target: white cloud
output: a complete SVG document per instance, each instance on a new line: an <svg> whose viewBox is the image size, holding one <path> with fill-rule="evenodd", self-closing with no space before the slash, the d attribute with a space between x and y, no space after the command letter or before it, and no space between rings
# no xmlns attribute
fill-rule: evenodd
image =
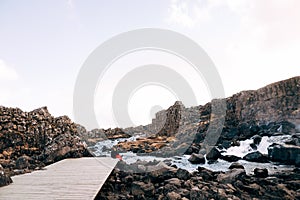
<svg viewBox="0 0 300 200"><path fill-rule="evenodd" d="M74 9L74 4L73 0L67 0L67 7L70 9Z"/></svg>
<svg viewBox="0 0 300 200"><path fill-rule="evenodd" d="M211 18L211 10L220 4L220 0L202 1L204 0L193 1L187 0L189 1L177 0L172 0L168 10L169 14L166 20L168 23L172 24L176 24L191 28L195 26L199 23L208 22Z"/></svg>
<svg viewBox="0 0 300 200"><path fill-rule="evenodd" d="M19 76L18 75L16 71L10 66L2 60L0 58L0 81L3 80L17 80Z"/></svg>
<svg viewBox="0 0 300 200"><path fill-rule="evenodd" d="M207 0L189 1L171 0L167 21L168 23L190 28L187 32L191 31L196 32L201 29L203 34L199 36L195 34L195 40L199 42L208 51L209 55L213 58L223 80L227 96L245 89L255 89L263 86L269 83L300 75L300 62L298 54L300 51L300 1L296 0L275 0L271 2L258 0L215 0L211 1ZM217 28L218 32L213 32L212 26Z"/></svg>
<svg viewBox="0 0 300 200"><path fill-rule="evenodd" d="M228 1L228 6L238 17L240 24L232 39L228 41L226 49L222 58L218 61L220 66L224 66L223 72L225 81L229 90L227 94L231 94L238 91L248 89L255 89L263 86L266 84L291 77L300 75L300 61L297 54L300 52L300 28L299 24L300 16L300 1L295 0L281 1L276 0L271 3L257 0L251 1L239 1L239 3L232 1ZM236 74L234 81L228 72L232 74Z"/></svg>

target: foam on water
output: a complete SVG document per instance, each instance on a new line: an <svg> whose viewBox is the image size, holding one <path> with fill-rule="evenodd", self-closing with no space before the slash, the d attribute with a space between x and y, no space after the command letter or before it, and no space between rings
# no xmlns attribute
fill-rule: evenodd
<svg viewBox="0 0 300 200"><path fill-rule="evenodd" d="M240 146L234 146L227 149L226 152L223 153L223 155L234 155L240 157L242 157L249 153L256 151L258 151L262 153L263 154L267 154L269 145L274 144L272 143L282 144L286 141L292 137L289 135L282 135L280 136L272 136L270 137L266 136L262 137L262 139L258 146L256 150L251 148L250 144L253 143L253 139L249 139L242 141L240 141Z"/></svg>

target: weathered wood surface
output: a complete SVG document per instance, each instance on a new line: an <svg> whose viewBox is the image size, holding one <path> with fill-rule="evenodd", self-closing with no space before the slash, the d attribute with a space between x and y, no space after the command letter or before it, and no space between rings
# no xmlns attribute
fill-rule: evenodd
<svg viewBox="0 0 300 200"><path fill-rule="evenodd" d="M117 159L107 158L80 158L78 159L67 159L53 164L46 167L46 170L41 170L30 173L12 177L13 181L11 185L0 188L0 199L7 200L30 199L34 200L37 199L67 199L74 200L78 199L83 200L94 199L100 189L117 163Z"/></svg>

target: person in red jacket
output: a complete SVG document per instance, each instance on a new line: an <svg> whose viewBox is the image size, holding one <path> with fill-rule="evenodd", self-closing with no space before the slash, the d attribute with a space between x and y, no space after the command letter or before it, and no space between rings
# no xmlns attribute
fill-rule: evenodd
<svg viewBox="0 0 300 200"><path fill-rule="evenodd" d="M120 160L121 162L122 158L122 157L114 147L111 151L111 156L112 158L116 158Z"/></svg>

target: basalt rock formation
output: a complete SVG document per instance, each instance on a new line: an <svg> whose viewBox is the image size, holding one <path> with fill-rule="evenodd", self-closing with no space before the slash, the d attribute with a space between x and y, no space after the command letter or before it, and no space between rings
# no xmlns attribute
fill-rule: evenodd
<svg viewBox="0 0 300 200"><path fill-rule="evenodd" d="M182 115L181 111L182 111L184 107L182 103L179 101L177 101L173 106L169 108L165 111L166 115L166 119L164 125L160 131L156 134L159 136L166 136L168 137L175 136L179 128ZM160 121L163 122L165 121Z"/></svg>
<svg viewBox="0 0 300 200"><path fill-rule="evenodd" d="M217 143L223 147L228 148L233 141L248 139L255 135L262 136L267 135L271 135L277 132L292 134L296 132L296 128L300 123L300 77L295 77L290 79L274 83L254 91L244 91L225 99L226 109L225 121L222 127L214 127L213 119L225 117L222 115L216 116L212 116L212 108L213 104L210 102L203 106L198 106L191 108L186 108L180 113L193 113L193 115L184 115L187 116L180 123L179 129L183 131L181 135L190 135L190 133L195 134L194 144L201 144L206 140L204 140L208 133L209 128L214 129L222 128L221 134ZM196 123L198 127L196 133L192 129ZM179 117L173 117L170 119L178 119ZM174 123L178 123L176 120Z"/></svg>
<svg viewBox="0 0 300 200"><path fill-rule="evenodd" d="M72 122L68 117L64 116L55 118L48 111L46 107L41 108L28 112L24 112L20 109L16 108L9 108L0 106L0 163L4 169L5 172L11 175L27 172L33 169L39 168L65 158L72 158L92 155L87 151L87 145L81 140L79 130L76 124Z"/></svg>

